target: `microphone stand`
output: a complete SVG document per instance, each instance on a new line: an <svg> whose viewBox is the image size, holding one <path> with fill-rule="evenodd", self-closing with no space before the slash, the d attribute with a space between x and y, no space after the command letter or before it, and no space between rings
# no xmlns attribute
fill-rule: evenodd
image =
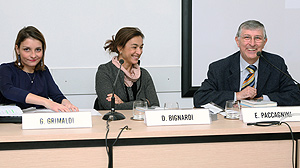
<svg viewBox="0 0 300 168"><path fill-rule="evenodd" d="M121 113L115 111L115 96L114 98L115 90L115 86L121 69L121 67L124 62L124 60L122 59L119 60L120 66L120 67L116 76L116 78L113 85L113 91L111 99L111 111L105 114L102 119L105 120L110 120L112 121L117 120L121 120L125 119L125 116Z"/></svg>
<svg viewBox="0 0 300 168"><path fill-rule="evenodd" d="M289 78L293 81L295 82L299 89L300 89L300 83L295 80L289 75L287 74L277 67L270 62L268 61L270 60L268 60L263 56L261 52L257 52L257 56L260 57L261 57L269 64L276 69Z"/></svg>

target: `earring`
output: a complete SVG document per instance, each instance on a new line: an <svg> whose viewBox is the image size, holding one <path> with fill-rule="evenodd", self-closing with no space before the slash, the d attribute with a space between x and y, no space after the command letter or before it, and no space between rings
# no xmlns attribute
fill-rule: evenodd
<svg viewBox="0 0 300 168"><path fill-rule="evenodd" d="M19 54L18 57L18 66L21 66L21 59Z"/></svg>
<svg viewBox="0 0 300 168"><path fill-rule="evenodd" d="M43 67L43 61L40 62L41 67Z"/></svg>

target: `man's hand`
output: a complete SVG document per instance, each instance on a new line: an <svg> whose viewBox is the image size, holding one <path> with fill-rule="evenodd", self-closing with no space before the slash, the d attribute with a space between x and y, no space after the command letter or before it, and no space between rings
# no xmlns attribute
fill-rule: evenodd
<svg viewBox="0 0 300 168"><path fill-rule="evenodd" d="M249 86L246 87L246 88L241 91L236 93L236 96L237 100L252 99L257 95L257 89Z"/></svg>

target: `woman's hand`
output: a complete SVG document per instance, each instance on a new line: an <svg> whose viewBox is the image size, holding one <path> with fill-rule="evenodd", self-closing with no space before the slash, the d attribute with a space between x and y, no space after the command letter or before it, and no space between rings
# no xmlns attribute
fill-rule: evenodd
<svg viewBox="0 0 300 168"><path fill-rule="evenodd" d="M63 99L61 104L65 106L72 111L79 111L78 107L74 106L69 100L65 99Z"/></svg>
<svg viewBox="0 0 300 168"><path fill-rule="evenodd" d="M50 100L46 102L44 106L48 109L50 109L56 112L70 112L70 109L67 107L63 105Z"/></svg>
<svg viewBox="0 0 300 168"><path fill-rule="evenodd" d="M125 103L115 94L114 93L115 100L115 104L120 104ZM110 102L111 101L112 93L110 94L108 94L106 100Z"/></svg>
<svg viewBox="0 0 300 168"><path fill-rule="evenodd" d="M78 108L72 104L71 104L69 100L65 99L62 100L62 104L57 103L52 101L52 100L36 95L31 93L29 93L26 98L25 101L26 103L31 104L41 105L47 108L48 109L52 110L56 112L60 112L59 111L63 112L78 111Z"/></svg>

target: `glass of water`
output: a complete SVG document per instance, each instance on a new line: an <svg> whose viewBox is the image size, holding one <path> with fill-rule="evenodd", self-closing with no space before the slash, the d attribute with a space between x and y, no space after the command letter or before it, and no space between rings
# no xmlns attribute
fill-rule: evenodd
<svg viewBox="0 0 300 168"><path fill-rule="evenodd" d="M227 101L226 102L225 110L226 116L226 118L229 119L239 119L240 117L240 112L241 110L240 103L239 101L229 100Z"/></svg>
<svg viewBox="0 0 300 168"><path fill-rule="evenodd" d="M164 109L167 110L178 110L179 109L179 105L178 102L168 102L164 103Z"/></svg>
<svg viewBox="0 0 300 168"><path fill-rule="evenodd" d="M145 114L145 110L149 109L148 108L147 102L145 101L137 100L139 101L134 101L133 104L133 115L132 119L137 120L144 120Z"/></svg>

